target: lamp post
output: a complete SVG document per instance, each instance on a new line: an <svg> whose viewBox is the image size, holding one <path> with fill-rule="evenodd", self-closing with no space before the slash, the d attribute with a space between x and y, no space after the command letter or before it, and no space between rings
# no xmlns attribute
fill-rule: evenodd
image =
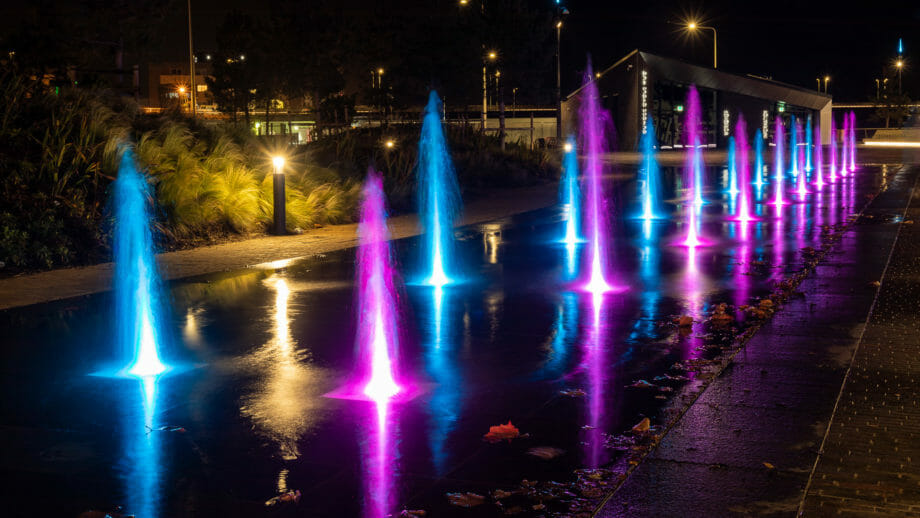
<svg viewBox="0 0 920 518"><path fill-rule="evenodd" d="M818 84L817 88L817 92L820 93L821 91L821 80L820 78L816 78L817 84Z"/></svg>
<svg viewBox="0 0 920 518"><path fill-rule="evenodd" d="M190 112L192 117L194 118L196 114L196 94L195 71L195 60L193 52L192 24L191 11L191 0L187 0L188 24L188 29L190 76Z"/></svg>
<svg viewBox="0 0 920 518"><path fill-rule="evenodd" d="M898 92L899 96L901 95L902 91L902 83L901 79L903 66L904 64L903 60L899 58L896 62L896 65L898 73Z"/></svg>
<svg viewBox="0 0 920 518"><path fill-rule="evenodd" d="M717 67L717 33L714 27L698 25L697 23L692 21L687 24L687 29L693 31L698 29L703 30L711 30L713 33L713 68L716 69Z"/></svg>
<svg viewBox="0 0 920 518"><path fill-rule="evenodd" d="M482 132L485 133L486 129L487 113L488 108L487 101L488 75L487 77L487 65L489 61L495 61L497 58L497 53L494 51L489 51L483 62L483 93L482 102L481 125Z"/></svg>
<svg viewBox="0 0 920 518"><path fill-rule="evenodd" d="M827 94L828 92L828 84L830 80L830 78L829 76L825 76L824 81L824 93Z"/></svg>
<svg viewBox="0 0 920 518"><path fill-rule="evenodd" d="M570 13L568 10L560 5L560 0L556 0L557 11L555 27L556 29L556 50L555 54L556 62L556 90L555 94L556 98L556 137L561 142L562 136L561 74L561 30L563 23L563 18Z"/></svg>
<svg viewBox="0 0 920 518"><path fill-rule="evenodd" d="M286 235L285 200L285 177L283 171L285 160L282 156L274 156L272 159L274 173L273 176L273 233L277 235Z"/></svg>

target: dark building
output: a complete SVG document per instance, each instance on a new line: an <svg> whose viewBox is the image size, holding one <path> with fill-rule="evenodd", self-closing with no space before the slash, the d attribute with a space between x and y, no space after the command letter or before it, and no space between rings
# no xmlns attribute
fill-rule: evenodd
<svg viewBox="0 0 920 518"><path fill-rule="evenodd" d="M743 115L751 134L756 129L762 129L767 140L772 141L774 117L781 115L788 124L792 115L804 121L809 117L822 128L822 141L828 141L832 98L825 94L756 76L734 74L636 50L594 76L603 107L610 112L616 128L618 150L637 150L647 117L652 119L660 149L680 148L684 143L682 132L684 112L689 86L694 84L699 91L701 104L702 140L711 147L722 147L726 145L739 115ZM563 132L569 134L577 132L577 114L583 87L569 95L563 103Z"/></svg>

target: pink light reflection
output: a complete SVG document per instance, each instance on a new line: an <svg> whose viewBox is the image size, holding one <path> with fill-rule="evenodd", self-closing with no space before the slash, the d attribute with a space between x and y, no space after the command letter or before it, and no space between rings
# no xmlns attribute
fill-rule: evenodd
<svg viewBox="0 0 920 518"><path fill-rule="evenodd" d="M394 496L394 480L396 471L397 457L394 452L390 450L388 426L388 409L389 403L386 399L372 403L375 407L371 410L377 421L367 420L373 424L366 429L368 433L364 442L366 450L362 456L365 460L364 469L364 484L365 488L364 509L364 516L368 518L384 518L390 515L393 509Z"/></svg>
<svg viewBox="0 0 920 518"><path fill-rule="evenodd" d="M606 363L606 337L610 332L604 329L602 316L604 297L599 295L593 295L591 299L592 309L591 313L592 317L588 331L588 335L584 347L584 365L587 371L589 389L587 411L587 424L591 427L585 431L585 450L586 464L593 469L600 466L604 459L603 414L604 410L605 374L609 368Z"/></svg>

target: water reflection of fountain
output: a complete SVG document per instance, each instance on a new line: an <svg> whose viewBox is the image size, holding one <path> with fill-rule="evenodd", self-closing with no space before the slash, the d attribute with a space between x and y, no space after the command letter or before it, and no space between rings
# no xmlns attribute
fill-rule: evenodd
<svg viewBox="0 0 920 518"><path fill-rule="evenodd" d="M605 395L608 371L610 367L607 363L607 339L611 331L604 323L603 313L604 309L604 296L600 294L591 294L590 301L590 320L587 327L588 332L584 345L584 366L587 371L588 384L587 405L587 426L585 430L585 460L588 467L597 468L602 464L604 451L604 428L603 424L605 405Z"/></svg>
<svg viewBox="0 0 920 518"><path fill-rule="evenodd" d="M161 472L165 471L161 454L161 442L162 432L157 430L156 416L158 396L158 376L146 376L137 380L139 389L137 400L127 399L129 407L125 415L125 422L122 430L125 436L125 450L118 467L123 479L127 482L126 497L131 506L131 511L138 516L158 516L163 514L160 509L161 493Z"/></svg>
<svg viewBox="0 0 920 518"><path fill-rule="evenodd" d="M391 444L390 416L392 403L384 398L380 400L369 402L368 407L369 416L365 422L369 424L364 430L365 434L362 443L362 457L364 461L364 516L368 518L383 518L391 515L395 502L394 480L399 458L394 439Z"/></svg>
<svg viewBox="0 0 920 518"><path fill-rule="evenodd" d="M463 400L461 396L462 379L453 357L456 351L450 339L449 320L444 318L444 314L449 312L449 301L445 299L445 291L439 287L432 290L431 310L424 353L427 373L432 379L437 381L437 385L433 387L428 406L428 411L432 424L429 436L429 445L436 474L440 476L446 472L449 452L445 446L446 440L456 424Z"/></svg>

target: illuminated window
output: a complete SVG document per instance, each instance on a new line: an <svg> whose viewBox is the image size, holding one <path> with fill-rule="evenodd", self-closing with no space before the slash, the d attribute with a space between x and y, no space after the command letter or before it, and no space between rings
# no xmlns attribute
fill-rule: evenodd
<svg viewBox="0 0 920 518"><path fill-rule="evenodd" d="M198 92L203 92L207 91L207 84L198 84L197 83L196 88Z"/></svg>
<svg viewBox="0 0 920 518"><path fill-rule="evenodd" d="M641 110L642 134L647 134L648 109L648 74L647 70L642 70L641 75Z"/></svg>
<svg viewBox="0 0 920 518"><path fill-rule="evenodd" d="M723 136L729 136L730 132L730 114L729 110L723 110L722 116Z"/></svg>

